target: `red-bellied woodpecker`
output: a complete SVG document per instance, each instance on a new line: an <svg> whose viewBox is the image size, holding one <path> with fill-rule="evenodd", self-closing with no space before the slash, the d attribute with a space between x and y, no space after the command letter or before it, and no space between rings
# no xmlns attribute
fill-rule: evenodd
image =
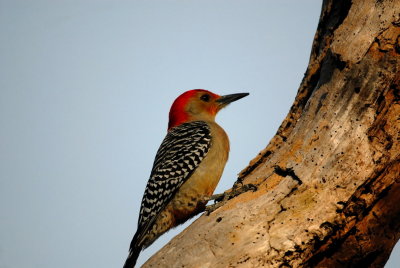
<svg viewBox="0 0 400 268"><path fill-rule="evenodd" d="M137 230L130 245L129 255L123 268L133 268L141 250L146 248L150 245L161 235L170 229L186 221L191 217L204 210L208 199L214 191L219 181L228 158L229 150L229 140L225 132L215 121L215 116L219 111L230 103L248 95L248 93L242 93L220 96L206 90L197 89L185 92L175 100L170 110L168 132L157 152L149 180L145 190L141 205Z"/></svg>

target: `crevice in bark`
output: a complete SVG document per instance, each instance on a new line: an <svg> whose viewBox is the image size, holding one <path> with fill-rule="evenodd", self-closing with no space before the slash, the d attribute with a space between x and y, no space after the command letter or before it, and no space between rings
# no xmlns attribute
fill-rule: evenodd
<svg viewBox="0 0 400 268"><path fill-rule="evenodd" d="M281 167L277 165L275 166L274 167L274 172L278 175L284 177L288 176L290 177L300 185L303 184L302 180L297 176L292 168L281 168Z"/></svg>
<svg viewBox="0 0 400 268"><path fill-rule="evenodd" d="M341 59L340 55L336 54L331 51L329 48L326 54L326 55L322 61L322 68L320 69L320 73L321 73L318 85L319 86L314 89L316 90L331 80L333 73L335 69L343 70L346 66L346 62L341 60Z"/></svg>

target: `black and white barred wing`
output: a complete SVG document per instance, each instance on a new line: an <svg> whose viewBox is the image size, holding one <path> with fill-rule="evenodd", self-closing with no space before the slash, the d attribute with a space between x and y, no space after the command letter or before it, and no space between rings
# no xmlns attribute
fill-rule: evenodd
<svg viewBox="0 0 400 268"><path fill-rule="evenodd" d="M142 202L141 207L138 225L139 228L145 228L145 233L161 211L171 200L177 191L181 186L192 174L204 158L209 150L211 145L211 135L209 126L205 122L199 121L196 121L182 124L170 130L161 145L156 155L149 181L146 187Z"/></svg>

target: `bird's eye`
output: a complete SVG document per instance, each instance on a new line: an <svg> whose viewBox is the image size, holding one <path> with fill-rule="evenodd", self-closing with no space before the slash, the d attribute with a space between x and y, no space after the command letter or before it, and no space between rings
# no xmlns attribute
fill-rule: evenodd
<svg viewBox="0 0 400 268"><path fill-rule="evenodd" d="M206 94L205 94L201 96L200 99L205 102L209 102L210 100L210 95Z"/></svg>

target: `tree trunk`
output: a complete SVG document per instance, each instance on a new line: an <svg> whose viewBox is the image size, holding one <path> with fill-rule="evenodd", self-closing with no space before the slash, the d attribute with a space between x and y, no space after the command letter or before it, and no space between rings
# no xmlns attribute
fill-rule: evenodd
<svg viewBox="0 0 400 268"><path fill-rule="evenodd" d="M244 193L230 200L208 216L203 215L145 263L144 267L354 267L383 267L400 235L400 19L400 0L344 0L340 1L326 0L323 4L320 20L314 41L308 68L290 112L269 144L240 174L239 179L245 184L254 184L258 186L258 191Z"/></svg>

